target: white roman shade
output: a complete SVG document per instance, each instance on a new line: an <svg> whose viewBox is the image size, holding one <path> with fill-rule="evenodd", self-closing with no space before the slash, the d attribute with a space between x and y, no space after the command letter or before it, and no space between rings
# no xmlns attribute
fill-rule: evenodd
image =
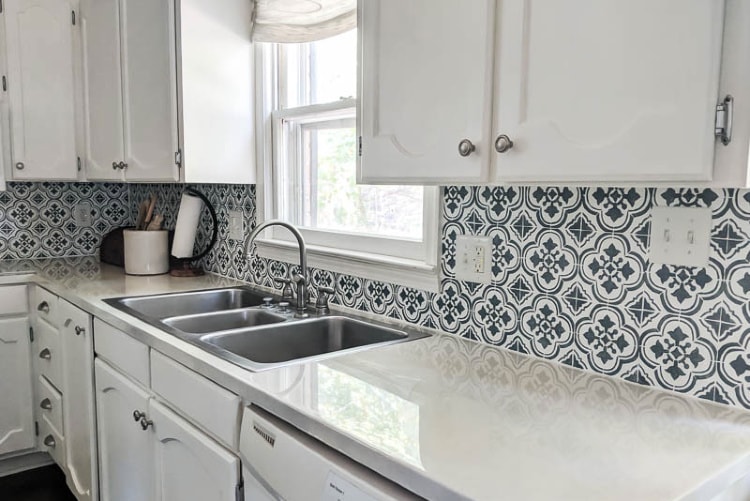
<svg viewBox="0 0 750 501"><path fill-rule="evenodd" d="M253 40L259 42L292 43L299 43L316 41L342 33L356 27L356 0L252 0L254 4L253 21Z"/></svg>

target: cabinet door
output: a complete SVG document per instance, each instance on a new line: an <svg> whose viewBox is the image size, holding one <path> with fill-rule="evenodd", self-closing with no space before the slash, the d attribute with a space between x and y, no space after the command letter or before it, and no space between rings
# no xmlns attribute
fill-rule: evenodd
<svg viewBox="0 0 750 501"><path fill-rule="evenodd" d="M66 442L66 461L68 472L67 479L68 485L79 501L98 499L96 492L97 488L96 473L97 469L96 446L96 421L95 417L92 328L92 321L89 315L66 301L60 300L59 305L61 328L60 332L63 355L63 411L64 435Z"/></svg>
<svg viewBox="0 0 750 501"><path fill-rule="evenodd" d="M569 2L555 0L503 0L498 15L498 29L495 136L506 135L515 143L507 152L494 154L496 179L520 181L605 181L710 180L713 170L715 109L719 100L718 91L724 8L724 1L686 0L578 0L573 9Z"/></svg>
<svg viewBox="0 0 750 501"><path fill-rule="evenodd" d="M184 501L236 501L236 491L239 481L239 459L220 446L197 429L159 403L150 400L149 418L153 421L156 438L155 445L155 455L157 483L156 500L161 501L179 500Z"/></svg>
<svg viewBox="0 0 750 501"><path fill-rule="evenodd" d="M5 17L7 38L8 86L10 101L13 179L72 180L77 179L76 123L75 104L73 26L72 21L73 3L63 0L5 0Z"/></svg>
<svg viewBox="0 0 750 501"><path fill-rule="evenodd" d="M12 318L10 319L0 319L0 455L34 447L32 376L30 357L29 332L28 318Z"/></svg>
<svg viewBox="0 0 750 501"><path fill-rule="evenodd" d="M134 411L147 412L149 395L145 391L97 358L95 362L96 388L97 429L99 448L100 497L104 501L141 501L153 499L154 479L153 444L153 433L143 430L138 422L134 421L133 416Z"/></svg>
<svg viewBox="0 0 750 501"><path fill-rule="evenodd" d="M364 183L406 183L433 184L457 181L481 181L487 179L491 144L490 133L495 1L479 0L458 3L454 0L361 0L358 5L361 36L360 114L359 119L362 148L358 168L358 180ZM459 155L459 143L468 140L476 150Z"/></svg>
<svg viewBox="0 0 750 501"><path fill-rule="evenodd" d="M90 180L123 180L122 169L113 169L113 164L125 161L124 146L121 60L120 53L120 15L119 0L82 0L80 6L83 55L83 77L85 140L85 155L86 177Z"/></svg>
<svg viewBox="0 0 750 501"><path fill-rule="evenodd" d="M252 23L252 3L245 0L180 0L180 33L186 35L180 37L181 89L181 138L184 147L185 181L191 183L231 183L255 184L253 54L253 47L250 39Z"/></svg>
<svg viewBox="0 0 750 501"><path fill-rule="evenodd" d="M128 166L125 174L128 181L143 181L156 180L175 181L179 179L179 172L174 158L178 149L176 85L174 1L136 0L121 0L122 54L124 117L125 162Z"/></svg>

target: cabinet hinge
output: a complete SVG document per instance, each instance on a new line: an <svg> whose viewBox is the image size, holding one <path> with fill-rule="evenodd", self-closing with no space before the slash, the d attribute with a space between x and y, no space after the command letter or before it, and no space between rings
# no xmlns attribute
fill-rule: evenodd
<svg viewBox="0 0 750 501"><path fill-rule="evenodd" d="M79 173L82 169L82 164L80 156L78 156L77 159L77 169Z"/></svg>
<svg viewBox="0 0 750 501"><path fill-rule="evenodd" d="M177 168L181 168L182 164L182 156L181 149L178 149L175 153L175 164L179 167Z"/></svg>
<svg viewBox="0 0 750 501"><path fill-rule="evenodd" d="M29 327L29 332L30 342L34 342L34 332L33 327Z"/></svg>
<svg viewBox="0 0 750 501"><path fill-rule="evenodd" d="M71 11L71 17L72 25L76 25L76 15L75 11Z"/></svg>
<svg viewBox="0 0 750 501"><path fill-rule="evenodd" d="M36 421L34 422L35 430L35 436L39 436L39 425L38 421Z"/></svg>
<svg viewBox="0 0 750 501"><path fill-rule="evenodd" d="M237 485L235 491L235 497L236 501L243 501L244 497L244 484L242 480L240 480L240 481Z"/></svg>
<svg viewBox="0 0 750 501"><path fill-rule="evenodd" d="M732 138L733 116L733 96L727 95L722 102L716 106L715 129L715 135L721 140L722 144L727 145L731 142Z"/></svg>
<svg viewBox="0 0 750 501"><path fill-rule="evenodd" d="M363 147L363 141L362 136L359 136L358 139L358 156L362 157Z"/></svg>

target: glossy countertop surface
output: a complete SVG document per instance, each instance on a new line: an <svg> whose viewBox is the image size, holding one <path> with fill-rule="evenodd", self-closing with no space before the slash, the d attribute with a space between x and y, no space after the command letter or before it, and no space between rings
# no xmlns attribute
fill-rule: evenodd
<svg viewBox="0 0 750 501"><path fill-rule="evenodd" d="M246 403L255 403L427 499L546 500L709 500L750 472L750 412L645 387L450 336L443 335L259 373L251 373L200 350L105 304L103 298L239 285L238 281L210 275L192 279L126 276L121 269L99 264L94 258L0 262L0 284L31 280L242 396Z"/></svg>

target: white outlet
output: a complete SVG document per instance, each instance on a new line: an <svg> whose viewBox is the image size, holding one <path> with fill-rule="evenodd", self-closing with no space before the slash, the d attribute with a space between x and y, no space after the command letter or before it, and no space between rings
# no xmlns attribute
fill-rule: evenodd
<svg viewBox="0 0 750 501"><path fill-rule="evenodd" d="M234 211L230 210L228 213L228 219L229 239L236 241L244 241L245 237L243 212L239 211Z"/></svg>
<svg viewBox="0 0 750 501"><path fill-rule="evenodd" d="M709 261L710 239L712 224L712 214L710 209L700 208L683 208L657 207L652 210L652 216L650 240L650 259L652 263L673 265L703 267L707 266Z"/></svg>
<svg viewBox="0 0 750 501"><path fill-rule="evenodd" d="M92 205L88 202L81 202L74 206L73 211L73 217L75 224L79 227L88 227L92 225Z"/></svg>
<svg viewBox="0 0 750 501"><path fill-rule="evenodd" d="M489 237L481 237L465 235L461 235L456 237L456 264L455 271L457 279L462 280L480 283L491 283L491 241Z"/></svg>

